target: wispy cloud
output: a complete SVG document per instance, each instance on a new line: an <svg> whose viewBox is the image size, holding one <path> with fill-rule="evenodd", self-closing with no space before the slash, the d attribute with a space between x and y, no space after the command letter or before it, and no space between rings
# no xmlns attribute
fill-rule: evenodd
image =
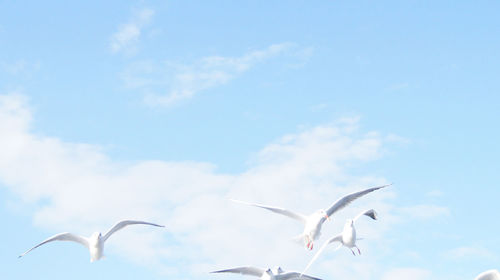
<svg viewBox="0 0 500 280"><path fill-rule="evenodd" d="M435 190L432 190L426 193L427 196L437 198L437 197L441 197L445 194L444 193L443 191L438 189L433 189Z"/></svg>
<svg viewBox="0 0 500 280"><path fill-rule="evenodd" d="M113 53L122 52L128 54L132 54L136 51L138 42L142 32L142 30L146 25L150 23L154 15L154 10L147 8L142 9L142 10L135 12L131 20L128 22L119 26L117 32L112 35L110 41L110 48Z"/></svg>
<svg viewBox="0 0 500 280"><path fill-rule="evenodd" d="M297 49L295 45L290 43L272 44L264 49L251 51L238 57L216 56L211 56L205 57L191 64L178 64L170 62L161 64L150 61L142 61L132 64L122 72L121 76L125 84L129 88L138 89L145 92L145 102L150 105L155 106L168 106L183 100L189 99L201 92L208 89L225 84L247 71L256 65L265 61L271 58L286 54L302 61L306 57L312 53L312 51L305 52L301 49Z"/></svg>
<svg viewBox="0 0 500 280"><path fill-rule="evenodd" d="M1 70L11 75L16 75L23 74L28 75L28 76L37 71L40 69L40 62L34 62L34 63L26 61L25 59L19 59L14 61L8 62L0 62L0 70Z"/></svg>
<svg viewBox="0 0 500 280"><path fill-rule="evenodd" d="M486 259L497 259L497 257L492 252L485 248L479 247L467 246L463 246L461 247L455 248L448 251L444 253L444 256L448 258L457 260L462 259L475 259L479 258Z"/></svg>
<svg viewBox="0 0 500 280"><path fill-rule="evenodd" d="M405 89L409 88L409 84L407 83L394 83L396 84L392 84L386 87L385 90L393 92L405 90Z"/></svg>
<svg viewBox="0 0 500 280"><path fill-rule="evenodd" d="M446 207L436 205L426 204L419 204L421 205L416 205L408 207L404 207L400 209L401 213L408 218L419 219L425 220L434 218L442 216L450 216L450 210Z"/></svg>
<svg viewBox="0 0 500 280"><path fill-rule="evenodd" d="M396 268L398 269L393 269L384 274L384 275L381 280L399 280L403 279L408 280L423 280L430 279L431 273L430 271L424 269L416 268Z"/></svg>
<svg viewBox="0 0 500 280"><path fill-rule="evenodd" d="M151 265L166 273L179 277L187 272L193 275L204 275L209 270L246 264L261 266L280 265L288 269L300 270L310 257L301 246L296 246L288 239L302 231L300 225L268 213L229 202L225 197L230 197L293 208L301 212L310 213L320 205L329 205L341 195L367 186L385 183L385 178L369 176L351 176L345 162L361 162L378 159L385 138L377 133L359 133L355 121L318 126L287 135L264 147L253 165L242 173L228 174L216 172L214 164L202 162L146 160L133 163L117 162L108 157L98 146L66 142L59 139L31 133L32 114L23 96L0 94L0 182L19 198L22 205L37 205L33 211L35 225L46 230L48 235L60 231L77 231L82 234L90 234L89 229L105 229L115 221L124 218L146 219L167 225L168 231L146 231L136 228L121 232L109 244L108 253L121 255L136 263ZM383 275L376 260L361 260L352 265L352 270L346 270L346 263L352 263L352 255L343 254L347 259L334 262L318 260L318 266L310 271L323 272L326 279L344 275L362 279L374 274ZM386 209L392 208L385 198L393 191L389 189L371 195L360 204L355 203L336 217L340 221L357 213L361 207L375 207L387 221L391 214ZM386 227L373 225L369 231L361 230L370 236L381 236ZM324 229L324 239L340 230L334 223Z"/></svg>

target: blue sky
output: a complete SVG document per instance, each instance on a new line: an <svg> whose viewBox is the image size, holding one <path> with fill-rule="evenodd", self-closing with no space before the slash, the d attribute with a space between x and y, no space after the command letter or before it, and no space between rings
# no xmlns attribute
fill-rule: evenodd
<svg viewBox="0 0 500 280"><path fill-rule="evenodd" d="M313 3L309 1L239 2L224 1L134 2L112 1L63 4L59 2L0 1L0 218L6 222L0 237L7 240L0 253L4 278L81 279L165 279L237 279L241 276L207 275L208 271L242 265L277 266L300 271L312 256L287 240L302 230L291 221L227 202L227 196L310 212L328 205L341 195L371 185L394 182L393 187L361 199L326 226L320 242L341 230L344 220L363 208L375 207L380 214L380 221L359 223L359 234L368 237L361 243L363 255L355 258L346 250L325 254L308 272L324 279L471 279L485 269L498 268L500 242L495 221L498 204L498 113L500 27L497 2L440 1L344 2ZM167 225L164 231L130 227L109 240L105 260L90 264L87 251L74 244L48 244L17 260L17 255L47 237L64 230L89 235L95 230L104 231L121 218L142 218Z"/></svg>

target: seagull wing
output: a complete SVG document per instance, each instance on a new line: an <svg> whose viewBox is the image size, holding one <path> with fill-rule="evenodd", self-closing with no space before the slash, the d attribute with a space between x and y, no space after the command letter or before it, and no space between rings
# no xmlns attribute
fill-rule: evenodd
<svg viewBox="0 0 500 280"><path fill-rule="evenodd" d="M359 214L354 218L354 222L356 222L356 220L363 216L367 216L373 219L373 220L377 220L378 216L377 212L373 209L372 209L362 212Z"/></svg>
<svg viewBox="0 0 500 280"><path fill-rule="evenodd" d="M152 223L142 221L128 220L123 220L114 225L103 237L103 242L105 242L111 235L119 230L123 229L125 227L130 225L141 224L154 226L159 227L164 227L164 226Z"/></svg>
<svg viewBox="0 0 500 280"><path fill-rule="evenodd" d="M276 279L279 280L297 280L301 279L316 280L321 280L323 279L313 277L308 275L304 275L297 272L290 272L282 274L276 276Z"/></svg>
<svg viewBox="0 0 500 280"><path fill-rule="evenodd" d="M307 271L312 264L318 257L326 247L329 244L335 242L340 242L342 243L342 235L340 234L326 241L318 251L313 257L301 274L302 275L307 272ZM342 245L341 243L341 245L336 248L335 251L339 249Z"/></svg>
<svg viewBox="0 0 500 280"><path fill-rule="evenodd" d="M245 275L252 275L257 277L261 277L265 271L265 270L255 267L247 266L249 267L240 267L229 269L216 271L210 272L213 273L237 273Z"/></svg>
<svg viewBox="0 0 500 280"><path fill-rule="evenodd" d="M336 201L330 208L326 211L328 216L330 216L336 212L342 209L352 202L353 201L369 193L382 188L392 185L393 184L390 184L386 185L369 188L367 189L362 191L353 193L345 196Z"/></svg>
<svg viewBox="0 0 500 280"><path fill-rule="evenodd" d="M83 245L87 248L89 247L88 242L88 240L84 237L83 237L66 232L65 233L61 233L53 236L47 239L20 255L19 257L21 257L25 255L31 251L47 243L54 241L71 241L79 243Z"/></svg>
<svg viewBox="0 0 500 280"><path fill-rule="evenodd" d="M248 205L262 208L291 218L299 221L305 224L307 220L306 216L286 209L275 207L258 204L250 203L242 201L231 199L231 201Z"/></svg>

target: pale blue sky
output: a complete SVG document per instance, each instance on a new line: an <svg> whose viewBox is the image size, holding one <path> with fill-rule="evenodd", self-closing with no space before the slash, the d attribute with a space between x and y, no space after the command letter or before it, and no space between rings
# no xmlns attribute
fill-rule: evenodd
<svg viewBox="0 0 500 280"><path fill-rule="evenodd" d="M498 268L500 246L497 197L499 193L499 107L500 23L497 15L500 5L492 1L401 1L383 2L363 1L316 3L309 1L211 1L126 2L120 1L73 3L22 1L0 1L0 136L0 217L5 223L0 237L8 240L0 251L3 278L10 279L138 279L182 278L173 268L188 271L185 279L240 279L240 276L208 275L203 272L248 264L264 266L267 260L291 270L301 270L311 255L300 249L259 258L257 252L225 250L246 239L231 235L219 240L225 231L212 230L206 219L186 224L173 217L196 212L196 202L219 214L213 223L232 218L223 216L224 211L234 211L299 231L293 223L252 209L242 209L223 200L230 196L311 212L338 197L326 197L384 182L396 183L388 192L361 200L355 207L380 206L381 222L366 222L366 230L372 230L375 238L362 241L366 254L354 259L347 250L329 254L310 273L326 279L349 275L356 279L471 279L485 269ZM155 253L144 258L136 247L119 250L128 234L124 231L106 251L107 259L90 265L87 251L74 244L48 244L17 260L17 255L45 238L61 231L105 229L124 213L166 224L166 230L144 238ZM264 233L262 225L234 224L234 232L256 230L254 248L297 235L285 232ZM111 195L118 189L121 195L107 205L93 200L101 191ZM97 218L77 203L102 211L107 207L118 208L114 213ZM149 229L129 230L130 236L139 242ZM327 226L333 234L342 228L344 216ZM280 241L274 249L295 245ZM296 193L279 198L280 193L287 190ZM293 260L289 255L296 253L301 255Z"/></svg>

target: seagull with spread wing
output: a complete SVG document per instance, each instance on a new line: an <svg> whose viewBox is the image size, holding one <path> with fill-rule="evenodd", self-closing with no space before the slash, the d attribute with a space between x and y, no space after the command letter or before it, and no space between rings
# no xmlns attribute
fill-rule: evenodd
<svg viewBox="0 0 500 280"><path fill-rule="evenodd" d="M111 235L127 226L139 224L148 225L159 227L164 227L164 226L152 223L142 221L128 220L123 220L114 225L104 236L99 232L95 232L88 238L66 232L55 235L49 238L25 252L19 256L19 258L23 256L42 245L54 241L70 241L79 243L84 246L89 250L91 258L90 261L93 262L98 260L103 257L104 244Z"/></svg>
<svg viewBox="0 0 500 280"><path fill-rule="evenodd" d="M348 219L345 224L342 233L327 240L311 260L302 273L305 273L311 265L318 257L329 243L338 242L341 244L335 249L335 251L344 246L350 249L353 255L356 255L352 248L356 248L359 254L361 254L361 250L357 247L356 242L358 240L356 236L356 231L354 225L359 218L363 216L367 216L373 219L373 220L377 220L377 214L374 209L369 209L371 210L364 211L359 214L353 219Z"/></svg>
<svg viewBox="0 0 500 280"><path fill-rule="evenodd" d="M280 267L276 267L272 269L263 269L255 267L247 266L249 267L239 267L231 269L210 272L213 273L236 273L246 275L250 275L258 277L262 280L318 280L322 280L321 279L313 277L306 275L302 275L297 272L287 272L283 271Z"/></svg>
<svg viewBox="0 0 500 280"><path fill-rule="evenodd" d="M475 280L500 280L500 273L498 270L494 269L493 270L489 270L482 273L475 278Z"/></svg>
<svg viewBox="0 0 500 280"><path fill-rule="evenodd" d="M308 216L291 211L286 209L275 207L258 204L250 203L232 199L232 201L248 205L262 208L291 218L301 222L304 224L304 229L302 234L295 238L298 240L302 239L305 245L309 250L313 250L313 244L314 240L318 239L321 233L321 227L326 220L329 220L332 215L345 207L355 200L369 193L382 188L392 185L393 184L384 185L370 188L347 195L339 199L330 207L327 210L321 209Z"/></svg>

